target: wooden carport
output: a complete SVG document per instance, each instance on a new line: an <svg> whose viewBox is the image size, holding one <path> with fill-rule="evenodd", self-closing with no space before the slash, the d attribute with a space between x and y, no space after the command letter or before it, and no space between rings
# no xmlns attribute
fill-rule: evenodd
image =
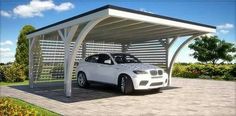
<svg viewBox="0 0 236 116"><path fill-rule="evenodd" d="M197 37L204 34L211 33L216 31L216 27L184 20L167 17L129 9L110 5L108 5L56 23L46 26L28 34L27 36L29 40L29 71L30 87L33 88L35 79L36 81L42 72L42 63L46 64L50 62L56 63L60 62L63 63L64 84L65 94L67 97L71 96L71 87L74 64L77 60L94 53L90 51L96 50L96 47L102 48L101 52L111 51L115 50L123 52L128 52L138 57L145 63L155 64L165 69L169 76L169 86L171 83L171 75L172 69L175 59L180 51L188 42ZM168 58L170 48L176 40L185 36L189 37L178 47L171 59ZM55 47L54 51L51 50ZM56 53L60 51L62 53Z"/></svg>

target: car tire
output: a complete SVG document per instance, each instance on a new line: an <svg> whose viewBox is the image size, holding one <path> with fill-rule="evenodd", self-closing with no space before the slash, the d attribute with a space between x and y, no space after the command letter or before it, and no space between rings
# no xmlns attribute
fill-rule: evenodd
<svg viewBox="0 0 236 116"><path fill-rule="evenodd" d="M77 82L79 87L84 88L88 87L89 84L87 80L86 76L84 72L79 72L77 75Z"/></svg>
<svg viewBox="0 0 236 116"><path fill-rule="evenodd" d="M132 79L127 75L121 75L120 77L120 81L119 85L121 85L119 87L122 93L126 95L129 94L131 94L134 90Z"/></svg>

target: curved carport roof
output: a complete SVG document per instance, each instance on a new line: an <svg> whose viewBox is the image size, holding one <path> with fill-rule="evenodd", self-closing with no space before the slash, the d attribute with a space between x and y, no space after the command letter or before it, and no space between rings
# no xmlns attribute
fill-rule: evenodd
<svg viewBox="0 0 236 116"><path fill-rule="evenodd" d="M34 41L37 37L55 35L59 35L63 41L65 46L64 74L66 86L65 87L66 92L66 96L71 96L71 80L72 70L75 58L80 45L84 42L94 41L95 42L111 42L123 44L142 43L146 41L157 40L161 40L165 39L165 49L168 51L170 47L178 37L189 36L191 37L184 42L183 42L176 52L171 60L169 60L167 55L167 71L170 78L173 63L176 56L180 50L184 45L191 40L196 37L207 33L211 33L216 31L216 27L208 25L164 16L143 12L125 8L118 7L116 6L108 5L79 15L47 26L39 29L32 32L27 35L30 41L30 47L34 46ZM30 87L33 87L33 77L31 69L29 74L30 80ZM76 47L75 45L70 53L70 44L72 41L75 42ZM30 58L30 67L32 67L32 54L30 50L29 60Z"/></svg>

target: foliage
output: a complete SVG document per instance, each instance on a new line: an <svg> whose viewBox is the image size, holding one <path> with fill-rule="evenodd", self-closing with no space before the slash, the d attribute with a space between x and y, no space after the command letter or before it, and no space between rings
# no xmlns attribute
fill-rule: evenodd
<svg viewBox="0 0 236 116"><path fill-rule="evenodd" d="M33 26L29 25L25 25L21 30L19 35L18 38L16 51L15 58L15 62L19 64L24 66L25 74L26 76L28 73L28 68L27 70L28 64L28 59L29 43L27 37L26 38L27 33L34 31L36 29Z"/></svg>
<svg viewBox="0 0 236 116"><path fill-rule="evenodd" d="M233 65L231 70L229 71L232 76L235 77L236 77L236 64L234 65Z"/></svg>
<svg viewBox="0 0 236 116"><path fill-rule="evenodd" d="M172 76L176 77L193 78L213 79L218 80L236 80L236 76L235 74L236 68L236 64L220 64L216 65L210 64L196 64L198 63L192 64L184 64L176 63L175 65L174 63L173 73L172 71Z"/></svg>
<svg viewBox="0 0 236 116"><path fill-rule="evenodd" d="M3 81L4 81L5 77L3 71L4 73L4 69L3 66L5 65L0 65L0 82Z"/></svg>
<svg viewBox="0 0 236 116"><path fill-rule="evenodd" d="M194 58L201 62L205 62L206 63L211 62L213 65L217 63L217 61L221 60L230 62L231 61L236 57L231 54L236 52L236 47L235 49L234 44L225 42L224 40L220 40L217 36L212 36L210 37L206 36L202 36L200 37L195 39L195 42L189 45L189 48L194 50L194 52L192 55Z"/></svg>
<svg viewBox="0 0 236 116"><path fill-rule="evenodd" d="M7 97L0 97L0 115L3 116L16 116L14 115L22 116L34 116L38 115L53 116L59 115L58 114L51 112L45 109L39 107L32 104L30 104L21 100L13 98Z"/></svg>
<svg viewBox="0 0 236 116"><path fill-rule="evenodd" d="M174 64L174 69L173 67L172 75L176 77L183 77L183 73L187 71L186 70L187 67L181 64L176 64L178 63Z"/></svg>
<svg viewBox="0 0 236 116"><path fill-rule="evenodd" d="M26 77L25 73L24 66L17 63L13 63L12 65L0 66L0 73L2 73L2 80L6 82L20 82L24 81Z"/></svg>

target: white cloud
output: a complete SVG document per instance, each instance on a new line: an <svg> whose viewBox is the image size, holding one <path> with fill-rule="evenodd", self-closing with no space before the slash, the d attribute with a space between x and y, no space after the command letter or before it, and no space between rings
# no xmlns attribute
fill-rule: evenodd
<svg viewBox="0 0 236 116"><path fill-rule="evenodd" d="M2 10L0 12L1 16L6 17L11 17L12 16L10 12Z"/></svg>
<svg viewBox="0 0 236 116"><path fill-rule="evenodd" d="M54 4L55 3L51 0L33 0L28 4L20 5L16 6L13 10L13 13L17 16L23 17L24 18L28 18L37 16L40 17L44 16L43 13L44 11L51 10L60 11L64 11L74 8L74 5L72 3L68 2L62 3L58 5Z"/></svg>
<svg viewBox="0 0 236 116"><path fill-rule="evenodd" d="M10 50L12 49L8 48L0 48L0 51L1 57L5 58L9 58L14 57L14 55L15 53Z"/></svg>
<svg viewBox="0 0 236 116"><path fill-rule="evenodd" d="M219 25L218 24L217 29L230 29L234 28L234 24L228 23L224 23L226 24Z"/></svg>
<svg viewBox="0 0 236 116"><path fill-rule="evenodd" d="M0 42L1 47L2 46L9 45L13 45L13 42L9 40L7 40L3 42Z"/></svg>
<svg viewBox="0 0 236 116"><path fill-rule="evenodd" d="M64 3L63 3L58 6L55 6L54 10L55 9L57 11L64 11L74 8L74 5L72 3L68 2Z"/></svg>
<svg viewBox="0 0 236 116"><path fill-rule="evenodd" d="M10 48L0 48L0 52L2 53L6 52L10 52L11 51Z"/></svg>
<svg viewBox="0 0 236 116"><path fill-rule="evenodd" d="M139 10L143 12L150 13L154 14L152 12L148 11L144 8L140 8Z"/></svg>
<svg viewBox="0 0 236 116"><path fill-rule="evenodd" d="M224 23L226 24L222 24L217 26L217 30L218 34L226 34L230 32L230 30L234 28L234 24L228 23Z"/></svg>
<svg viewBox="0 0 236 116"><path fill-rule="evenodd" d="M0 57L1 55L0 60L1 63L5 63L14 61L14 57L15 53L13 51L12 52L10 48L0 48Z"/></svg>
<svg viewBox="0 0 236 116"><path fill-rule="evenodd" d="M225 30L223 29L218 31L221 32L219 33L225 34L229 33L229 30Z"/></svg>

